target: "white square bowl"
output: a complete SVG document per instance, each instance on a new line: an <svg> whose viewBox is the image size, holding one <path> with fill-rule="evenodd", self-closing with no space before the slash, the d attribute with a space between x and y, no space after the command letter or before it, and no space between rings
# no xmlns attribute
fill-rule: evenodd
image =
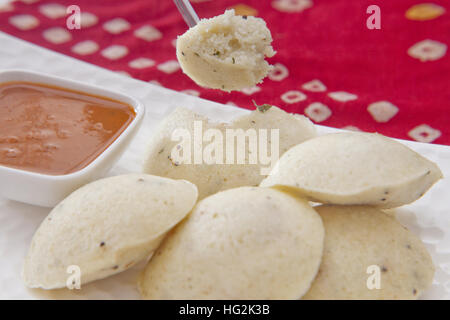
<svg viewBox="0 0 450 320"><path fill-rule="evenodd" d="M92 85L44 74L22 70L0 71L0 83L15 81L22 81L49 85L68 89L108 98L123 102L133 107L136 115L128 126L101 154L85 167L73 173L62 175L49 175L7 167L0 165L0 194L6 198L39 206L51 207L55 205L76 189L89 182L104 176L120 157L136 132L144 114L144 105L137 100L125 94L112 91Z"/></svg>

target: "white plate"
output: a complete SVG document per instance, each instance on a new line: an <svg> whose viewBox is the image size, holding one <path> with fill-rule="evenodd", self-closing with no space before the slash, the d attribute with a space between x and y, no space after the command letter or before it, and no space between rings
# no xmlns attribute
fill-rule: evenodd
<svg viewBox="0 0 450 320"><path fill-rule="evenodd" d="M156 124L177 106L183 106L208 116L216 120L229 120L248 111L225 105L219 104L169 90L123 76L41 48L0 33L0 69L22 68L44 72L106 87L113 90L120 90L142 101L146 106L146 115L140 128L129 148L109 174L114 175L123 173L140 171L143 152ZM50 210L36 207L0 198L0 299L70 298L81 299L135 299L140 298L135 288L135 278L143 264L116 276L86 285L79 291L60 290L54 291L28 290L23 286L20 276L23 260L34 231ZM436 272L433 286L421 297L425 299L450 299L450 179L445 178L437 183L424 197L412 204L397 210L399 219L424 241L432 256L436 267ZM450 147L411 142L403 142L407 145L438 164L446 177L450 177ZM333 132L337 129L319 127L320 132Z"/></svg>

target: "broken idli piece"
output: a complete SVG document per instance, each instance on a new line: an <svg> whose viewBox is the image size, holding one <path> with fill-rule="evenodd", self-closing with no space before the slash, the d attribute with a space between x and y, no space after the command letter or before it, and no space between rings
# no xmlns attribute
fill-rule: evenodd
<svg viewBox="0 0 450 320"><path fill-rule="evenodd" d="M307 201L270 188L242 187L217 193L199 202L188 217L167 236L144 270L138 282L140 292L143 299L299 299L309 288L318 270L322 256L324 232L321 219Z"/></svg>
<svg viewBox="0 0 450 320"><path fill-rule="evenodd" d="M400 143L379 134L363 133L355 133L330 134L311 139L290 149L282 156L272 172L266 179L262 181L261 186L287 189L305 196L312 201L329 204L350 205L371 205L383 208L391 208L410 203L421 197L435 182L442 178L442 174L437 165Z"/></svg>
<svg viewBox="0 0 450 320"><path fill-rule="evenodd" d="M102 179L88 184L75 191L54 208L42 223L34 235L23 269L23 278L26 285L32 288L54 289L66 287L66 282L70 275L68 267L77 266L81 274L81 284L83 284L118 273L149 257L158 246L165 234L188 214L196 203L197 197L197 187L188 181L175 180L143 174L128 174Z"/></svg>
<svg viewBox="0 0 450 320"><path fill-rule="evenodd" d="M272 36L263 19L250 16L236 16L234 10L227 10L224 14L208 19L203 19L195 26L191 28L178 38L176 44L176 50L177 58L184 73L200 86L227 91L240 90L247 87L251 87L260 82L267 75L271 67L264 57L271 57L276 54L271 45Z"/></svg>
<svg viewBox="0 0 450 320"><path fill-rule="evenodd" d="M316 300L327 299L347 300L352 299L368 299L372 300L391 299L416 299L431 285L434 274L434 267L430 256L421 240L406 229L393 217L374 207L362 206L324 206L315 207L322 218L325 229L325 242L322 262L318 273L308 292L303 298Z"/></svg>
<svg viewBox="0 0 450 320"><path fill-rule="evenodd" d="M315 136L315 127L306 117L287 113L275 106L271 107L266 105L243 116L228 124L212 122L207 118L184 108L178 108L161 123L152 138L146 155L143 171L150 174L177 179L185 179L197 185L199 192L199 199L223 190L243 186L255 186L259 184L275 164L281 154L293 146ZM234 150L233 154L227 152L227 145L232 144L229 150ZM257 145L250 146L250 140L256 141ZM238 159L238 151L242 151L243 156ZM227 141L227 137L232 138ZM218 146L217 150L213 147Z"/></svg>

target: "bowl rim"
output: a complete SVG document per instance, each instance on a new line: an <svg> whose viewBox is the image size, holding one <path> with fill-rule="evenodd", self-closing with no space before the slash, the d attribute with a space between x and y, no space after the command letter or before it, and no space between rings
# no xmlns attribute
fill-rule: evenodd
<svg viewBox="0 0 450 320"><path fill-rule="evenodd" d="M23 81L58 87L63 89L67 89L81 92L119 101L125 103L133 108L136 115L121 134L105 149L93 160L86 166L81 169L71 173L59 175L53 175L9 167L0 164L0 172L9 172L13 174L19 174L27 176L31 178L46 179L60 181L80 178L94 170L99 165L116 149L120 146L125 139L133 132L141 121L145 113L145 105L135 98L129 95L119 91L113 91L100 86L49 74L21 69L8 69L6 70L0 70L0 78L10 75L19 76L30 76L32 80L14 80L0 79L0 84L10 82L19 81ZM71 89L71 85L77 86Z"/></svg>

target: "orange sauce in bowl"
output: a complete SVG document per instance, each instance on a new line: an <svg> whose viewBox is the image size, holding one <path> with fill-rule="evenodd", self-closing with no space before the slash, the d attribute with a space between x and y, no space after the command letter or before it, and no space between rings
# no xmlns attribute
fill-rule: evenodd
<svg viewBox="0 0 450 320"><path fill-rule="evenodd" d="M129 105L122 102L77 91L42 84L23 82L10 82L0 84L0 165L35 172L52 175L62 175L75 172L85 167L101 154L127 127L136 116L133 108Z"/></svg>

